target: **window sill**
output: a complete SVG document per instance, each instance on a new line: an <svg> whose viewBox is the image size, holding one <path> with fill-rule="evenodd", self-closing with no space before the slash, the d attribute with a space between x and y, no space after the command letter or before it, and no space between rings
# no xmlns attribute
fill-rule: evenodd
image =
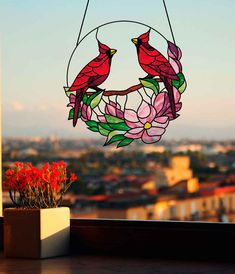
<svg viewBox="0 0 235 274"><path fill-rule="evenodd" d="M74 273L93 273L112 274L117 273L128 274L133 273L137 274L148 273L182 273L180 274L196 273L200 274L205 273L235 273L235 265L230 263L212 262L184 261L174 260L165 260L153 258L129 258L108 256L84 255L73 255L65 257L55 258L46 260L6 259L0 251L0 257L1 273L29 273L27 274L44 273L69 274Z"/></svg>
<svg viewBox="0 0 235 274"><path fill-rule="evenodd" d="M235 244L235 224L184 222L176 222L117 220L89 219L71 219L71 254L80 254L107 255L124 256L122 255L133 256L183 259L192 260L198 259L209 260L224 260L235 261L233 252L230 251ZM2 241L3 235L3 218L0 218L0 248L3 247Z"/></svg>

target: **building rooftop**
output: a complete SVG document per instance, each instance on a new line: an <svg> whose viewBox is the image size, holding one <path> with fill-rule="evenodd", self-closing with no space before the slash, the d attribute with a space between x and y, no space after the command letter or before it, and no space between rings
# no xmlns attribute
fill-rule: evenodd
<svg viewBox="0 0 235 274"><path fill-rule="evenodd" d="M146 193L142 192L144 193L130 193L116 194L107 196L107 199L103 201L98 202L98 204L97 204L99 208L110 208L121 209L125 208L136 207L144 205L154 204L156 202L157 196L155 195L150 195Z"/></svg>

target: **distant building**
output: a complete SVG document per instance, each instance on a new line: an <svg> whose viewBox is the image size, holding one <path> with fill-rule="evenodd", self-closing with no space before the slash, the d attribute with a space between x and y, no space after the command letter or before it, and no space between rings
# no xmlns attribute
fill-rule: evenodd
<svg viewBox="0 0 235 274"><path fill-rule="evenodd" d="M227 221L231 222L235 222L235 186L228 187L219 187L209 192L202 192L195 196L191 195L185 195L180 197L179 195L164 195L160 196L155 205L154 210L154 214L153 218L160 220L169 220L192 221L202 221L223 222Z"/></svg>
<svg viewBox="0 0 235 274"><path fill-rule="evenodd" d="M97 218L120 219L128 219L145 220L152 219L155 201L156 201L156 196L147 194L143 192L141 193L137 193L125 192L125 193L106 195L95 195L91 196L81 195L77 195L77 199L74 203L74 199L71 199L73 195L71 197L67 195L63 203L64 206L71 206L71 218Z"/></svg>
<svg viewBox="0 0 235 274"><path fill-rule="evenodd" d="M234 185L222 187L218 186L208 191L201 191L197 188L197 193L188 193L188 181L179 182L181 188L186 188L182 192L178 187L178 192L169 190L163 193L160 193L156 196L135 194L137 195L116 195L116 198L110 196L105 198L97 207L97 218L124 219L149 220L167 220L190 221L231 222L235 222L235 187ZM197 184L196 179L189 183L194 185L193 190Z"/></svg>
<svg viewBox="0 0 235 274"><path fill-rule="evenodd" d="M199 182L198 178L191 178L187 180L187 192L190 193L197 193L199 191L200 185L199 187Z"/></svg>
<svg viewBox="0 0 235 274"><path fill-rule="evenodd" d="M175 153L182 152L184 153L189 152L201 152L203 150L203 146L200 144L181 144L183 145L175 146L172 151Z"/></svg>
<svg viewBox="0 0 235 274"><path fill-rule="evenodd" d="M154 180L151 180L144 182L141 187L142 190L145 190L149 192L147 193L157 193L156 182Z"/></svg>
<svg viewBox="0 0 235 274"><path fill-rule="evenodd" d="M166 150L165 146L155 145L149 145L147 146L142 146L141 148L143 151L144 152L148 154L149 153L164 153Z"/></svg>
<svg viewBox="0 0 235 274"><path fill-rule="evenodd" d="M122 194L110 195L106 200L99 203L98 206L98 211L97 218L123 219L144 220L152 219L155 201L156 201L156 196L152 195L148 195L145 193L124 193Z"/></svg>
<svg viewBox="0 0 235 274"><path fill-rule="evenodd" d="M39 154L37 150L33 148L27 148L19 151L17 156L21 158L31 157L36 156L40 155Z"/></svg>
<svg viewBox="0 0 235 274"><path fill-rule="evenodd" d="M127 207L113 208L107 208L109 207L103 208L99 208L98 211L97 217L99 218L118 219L123 219L142 220L148 220L150 214L148 208L144 206L125 206Z"/></svg>
<svg viewBox="0 0 235 274"><path fill-rule="evenodd" d="M8 206L13 205L10 198L9 193L10 192L3 189L2 194L2 201L5 207L7 205Z"/></svg>
<svg viewBox="0 0 235 274"><path fill-rule="evenodd" d="M156 172L156 180L157 188L165 187L169 187L174 185L180 181L184 180L188 180L193 178L193 173L191 169L190 168L190 158L187 156L173 156L170 160L170 165L171 166L167 167L158 168Z"/></svg>

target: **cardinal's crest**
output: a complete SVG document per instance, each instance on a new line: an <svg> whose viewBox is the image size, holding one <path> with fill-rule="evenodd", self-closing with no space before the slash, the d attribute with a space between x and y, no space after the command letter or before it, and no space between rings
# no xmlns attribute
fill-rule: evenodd
<svg viewBox="0 0 235 274"><path fill-rule="evenodd" d="M126 146L137 140L141 141L146 144L150 144L160 141L170 123L174 120L179 117L179 112L182 106L181 99L181 95L186 88L186 83L184 75L182 72L181 57L181 50L173 43L167 40L167 55L163 56L155 61L151 61L153 65L149 69L148 64L153 54L153 49L147 44L149 40L149 30L137 38L131 40L139 46L144 44L147 49L149 47L150 52L142 48L145 53L148 60L142 60L141 67L146 71L152 72L152 74L159 69L160 73L153 76L149 75L144 78L136 78L136 84L123 90L118 90L114 88L110 90L101 89L97 86L89 86L89 81L87 79L88 87L79 104L78 118L87 125L89 130L101 135L105 137L105 145L116 143L117 147L121 147ZM70 91L70 87L66 87L65 92L69 100L67 107L70 107L68 120L73 120L76 106L76 99L80 90ZM128 102L130 98L130 94L135 94L140 97L140 102L137 108L132 108L128 107ZM112 55L111 50L109 53L109 47L99 42L99 50L104 54ZM92 76L95 72L91 70L87 73ZM160 67L162 61L166 66ZM121 96L125 98L125 100L121 100ZM96 79L92 78L94 84Z"/></svg>

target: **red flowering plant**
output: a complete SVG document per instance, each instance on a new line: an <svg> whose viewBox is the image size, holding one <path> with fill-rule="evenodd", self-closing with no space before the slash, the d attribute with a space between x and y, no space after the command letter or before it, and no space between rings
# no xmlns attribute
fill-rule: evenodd
<svg viewBox="0 0 235 274"><path fill-rule="evenodd" d="M12 169L8 169L5 173L5 180L3 184L9 191L10 197L13 203L16 207L25 208L52 208L60 206L65 193L71 185L77 178L73 172L68 176L66 168L66 164L62 161L59 162L47 163L41 168L38 168L29 163L16 162Z"/></svg>

